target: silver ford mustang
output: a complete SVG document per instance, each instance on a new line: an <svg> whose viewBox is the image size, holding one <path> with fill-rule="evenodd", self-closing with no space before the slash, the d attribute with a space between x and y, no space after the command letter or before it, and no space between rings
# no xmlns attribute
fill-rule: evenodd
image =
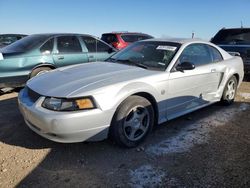
<svg viewBox="0 0 250 188"><path fill-rule="evenodd" d="M26 86L19 94L18 98L20 110L28 127L40 135L51 140L64 143L101 140L109 137L122 146L134 147L144 140L154 125L158 124L185 114L219 101L225 104L231 104L234 100L237 89L242 81L244 73L242 59L236 56L232 56L220 48L208 42L194 39L151 39L135 43L114 55L105 62L91 63L60 68L38 76L28 81Z"/></svg>

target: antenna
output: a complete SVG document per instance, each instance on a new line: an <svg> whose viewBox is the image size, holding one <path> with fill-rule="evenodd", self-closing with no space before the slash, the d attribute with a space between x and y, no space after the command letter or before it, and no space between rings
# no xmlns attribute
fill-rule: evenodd
<svg viewBox="0 0 250 188"><path fill-rule="evenodd" d="M194 30L193 32L192 30L192 38L194 38L195 34Z"/></svg>
<svg viewBox="0 0 250 188"><path fill-rule="evenodd" d="M241 28L243 28L243 23L241 19Z"/></svg>

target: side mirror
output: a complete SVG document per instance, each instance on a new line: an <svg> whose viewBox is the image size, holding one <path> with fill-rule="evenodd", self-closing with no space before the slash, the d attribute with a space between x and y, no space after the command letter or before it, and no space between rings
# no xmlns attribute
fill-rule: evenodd
<svg viewBox="0 0 250 188"><path fill-rule="evenodd" d="M193 70L195 67L196 66L192 63L188 62L183 62L181 63L176 66L176 70L182 72L184 72L184 70Z"/></svg>

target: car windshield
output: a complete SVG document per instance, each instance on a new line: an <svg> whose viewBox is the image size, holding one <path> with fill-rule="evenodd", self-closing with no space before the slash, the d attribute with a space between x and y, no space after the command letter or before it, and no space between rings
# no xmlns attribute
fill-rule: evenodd
<svg viewBox="0 0 250 188"><path fill-rule="evenodd" d="M47 38L48 40L48 35L32 35L25 37L9 45L2 49L3 54L4 53L13 52L23 53L21 52L26 52L42 44Z"/></svg>
<svg viewBox="0 0 250 188"><path fill-rule="evenodd" d="M250 29L230 29L228 30L222 30L215 35L215 36L212 40L213 43L218 44L250 44Z"/></svg>
<svg viewBox="0 0 250 188"><path fill-rule="evenodd" d="M125 49L117 53L108 59L106 61L118 63L129 64L127 65L138 66L147 69L151 69L164 71L167 67L173 58L180 46L181 45L177 43L167 42L143 41L144 42L138 42L131 45Z"/></svg>
<svg viewBox="0 0 250 188"><path fill-rule="evenodd" d="M142 35L128 34L125 34L121 35L121 38L126 42L130 42L130 43L142 40L153 38L152 36L146 35Z"/></svg>

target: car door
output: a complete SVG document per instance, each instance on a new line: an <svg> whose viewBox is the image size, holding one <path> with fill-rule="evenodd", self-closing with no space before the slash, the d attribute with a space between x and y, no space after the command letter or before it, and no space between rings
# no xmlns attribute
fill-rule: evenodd
<svg viewBox="0 0 250 188"><path fill-rule="evenodd" d="M78 64L88 62L88 58L86 53L82 51L82 49L81 45L77 36L59 36L57 37L56 38L56 51L53 55L53 58L55 63L57 67L65 66L74 64Z"/></svg>
<svg viewBox="0 0 250 188"><path fill-rule="evenodd" d="M113 48L107 44L93 37L89 36L81 36L82 41L83 41L86 46L88 50L88 58L90 62L97 61L103 61L108 58L113 54Z"/></svg>
<svg viewBox="0 0 250 188"><path fill-rule="evenodd" d="M176 63L172 69L169 75L168 97L167 104L167 115L169 120L173 118L191 111L201 106L214 100L213 93L215 96L215 93L218 88L220 77L216 69L215 63L213 63L213 59L209 50L206 44L191 44L185 48L178 59ZM195 68L192 70L177 71L176 68L177 65L184 62L188 62L194 64Z"/></svg>

